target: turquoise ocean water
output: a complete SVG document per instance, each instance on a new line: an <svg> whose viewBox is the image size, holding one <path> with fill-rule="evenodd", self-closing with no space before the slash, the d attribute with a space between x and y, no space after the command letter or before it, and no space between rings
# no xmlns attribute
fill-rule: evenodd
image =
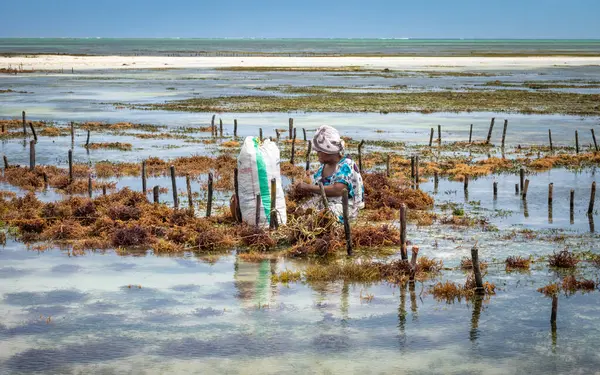
<svg viewBox="0 0 600 375"><path fill-rule="evenodd" d="M187 39L171 38L149 39L99 38L0 38L0 54L38 54L42 53L63 54L106 55L211 55L264 54L301 55L305 54L326 55L350 54L361 55L411 55L440 56L502 54L565 54L600 55L600 40L539 40L445 39Z"/></svg>

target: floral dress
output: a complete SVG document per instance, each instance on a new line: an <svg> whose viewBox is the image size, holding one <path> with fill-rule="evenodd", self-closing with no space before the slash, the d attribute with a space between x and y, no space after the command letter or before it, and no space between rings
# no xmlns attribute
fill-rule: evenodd
<svg viewBox="0 0 600 375"><path fill-rule="evenodd" d="M349 203L349 218L352 220L357 217L359 209L364 208L364 187L362 177L358 168L355 162L346 155L338 163L335 170L331 176L322 176L324 165L322 165L314 175L313 180L317 186L321 181L324 186L332 185L336 183L343 183L348 191ZM338 197L327 197L329 208L336 216L340 222L343 222L343 213L342 196ZM317 207L317 209L324 209L320 195L312 198L303 205L306 207Z"/></svg>

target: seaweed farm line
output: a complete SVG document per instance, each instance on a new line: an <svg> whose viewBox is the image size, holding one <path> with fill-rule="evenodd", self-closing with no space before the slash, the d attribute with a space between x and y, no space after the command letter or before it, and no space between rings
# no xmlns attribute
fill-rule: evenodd
<svg viewBox="0 0 600 375"><path fill-rule="evenodd" d="M482 115L469 143L470 124L456 115L439 116L441 134L436 124L381 132L347 129L347 151L364 169L367 208L350 227L353 256L347 258L343 229L324 216L294 210L301 198L294 194L294 183L305 178L306 143L323 117L270 115L222 114L223 131L217 114L187 125L79 122L43 122L24 113L16 120L3 120L2 147L6 162L0 183L4 246L0 249L0 310L4 312L0 328L0 373L163 372L304 373L320 372L403 373L550 373L585 372L600 366L596 348L599 338L600 296L598 292L599 242L595 224L599 219L598 203L591 193L599 160L588 124L578 127L578 151L574 130L552 125L552 149L549 142L547 123L522 127L510 116L497 115L494 127ZM235 160L243 135L261 135L278 141L291 222L277 230L265 231L235 224L227 207L234 185ZM212 173L214 192L211 218L205 218L208 204L207 178ZM399 223L401 203L408 205L405 225ZM174 209L171 164L177 190L178 209ZM160 204L152 204L153 187L158 185ZM318 167L314 154L308 160L310 170ZM396 140L412 132L414 142ZM505 138L503 118L509 119ZM188 211L190 196L194 213Z"/></svg>

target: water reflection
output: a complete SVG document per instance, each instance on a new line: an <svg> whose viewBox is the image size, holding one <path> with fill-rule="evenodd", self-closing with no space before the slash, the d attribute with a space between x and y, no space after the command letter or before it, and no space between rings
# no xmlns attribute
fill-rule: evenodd
<svg viewBox="0 0 600 375"><path fill-rule="evenodd" d="M482 307L483 297L479 295L475 295L472 301L473 305L472 315L471 320L471 328L469 333L469 337L471 342L475 342L479 336L479 321Z"/></svg>

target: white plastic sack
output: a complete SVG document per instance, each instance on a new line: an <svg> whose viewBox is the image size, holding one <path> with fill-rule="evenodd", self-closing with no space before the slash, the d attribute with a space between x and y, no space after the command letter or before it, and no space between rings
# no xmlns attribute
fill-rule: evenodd
<svg viewBox="0 0 600 375"><path fill-rule="evenodd" d="M276 202L275 207L279 224L285 224L287 220L285 199L280 177L280 153L277 145L269 140L260 141L258 137L246 137L241 149L238 159L238 177L239 203L243 222L254 225L256 221L256 195L261 194L261 201L259 227L268 227L270 220L271 194L271 179L276 178Z"/></svg>

